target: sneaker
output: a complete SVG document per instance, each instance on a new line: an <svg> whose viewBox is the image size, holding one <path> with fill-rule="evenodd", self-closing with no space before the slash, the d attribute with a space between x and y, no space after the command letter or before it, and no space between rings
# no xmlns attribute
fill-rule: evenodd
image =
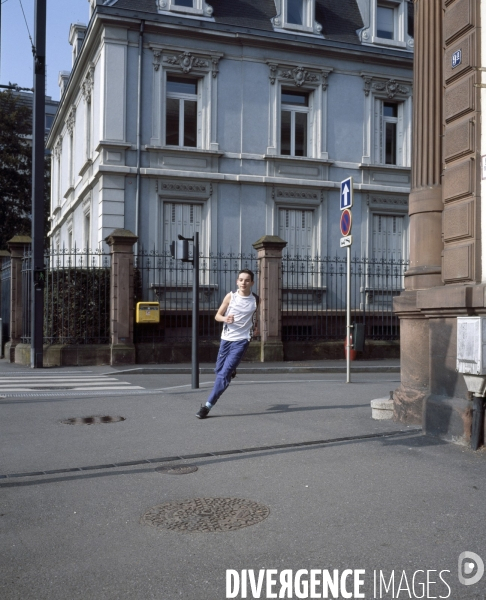
<svg viewBox="0 0 486 600"><path fill-rule="evenodd" d="M237 373L237 372L235 369L233 372L232 370L231 377L233 380L236 377Z"/></svg>
<svg viewBox="0 0 486 600"><path fill-rule="evenodd" d="M209 409L204 405L202 405L199 410L196 414L197 418L202 419L207 418L207 417L209 413Z"/></svg>

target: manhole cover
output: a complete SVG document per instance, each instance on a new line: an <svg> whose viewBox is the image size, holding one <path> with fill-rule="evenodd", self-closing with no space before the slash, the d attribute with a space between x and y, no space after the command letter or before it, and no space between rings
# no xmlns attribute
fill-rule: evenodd
<svg viewBox="0 0 486 600"><path fill-rule="evenodd" d="M170 502L150 508L142 517L142 523L155 527L181 532L219 532L232 531L258 523L267 517L270 512L268 507L250 500L235 498L198 498L179 502Z"/></svg>
<svg viewBox="0 0 486 600"><path fill-rule="evenodd" d="M192 473L197 471L199 467L192 465L181 465L179 466L162 466L155 469L156 472L167 474L176 474L174 475Z"/></svg>
<svg viewBox="0 0 486 600"><path fill-rule="evenodd" d="M119 422L125 420L125 418L120 416L92 416L88 417L78 417L67 419L60 422L64 424L81 425L85 425L102 424Z"/></svg>

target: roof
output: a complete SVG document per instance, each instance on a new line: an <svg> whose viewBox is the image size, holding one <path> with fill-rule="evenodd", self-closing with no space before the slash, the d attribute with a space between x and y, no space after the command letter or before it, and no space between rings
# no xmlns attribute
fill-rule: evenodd
<svg viewBox="0 0 486 600"><path fill-rule="evenodd" d="M218 24L269 31L273 31L271 19L276 16L275 0L207 0L214 10L213 14L214 20ZM351 43L359 43L356 31L364 26L356 0L316 0L315 20L323 26L322 32L325 38L333 40ZM123 9L128 9L157 14L156 0L118 0L110 6ZM182 13L176 16L184 16Z"/></svg>

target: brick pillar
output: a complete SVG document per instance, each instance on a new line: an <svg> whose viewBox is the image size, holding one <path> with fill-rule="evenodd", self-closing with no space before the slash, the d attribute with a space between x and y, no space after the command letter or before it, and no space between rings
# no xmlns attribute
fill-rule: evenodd
<svg viewBox="0 0 486 600"><path fill-rule="evenodd" d="M7 243L10 252L11 262L11 277L10 300L10 340L5 347L5 356L11 363L15 363L15 347L21 343L22 329L22 260L25 250L31 245L31 238L28 236L19 236L12 237Z"/></svg>
<svg viewBox="0 0 486 600"><path fill-rule="evenodd" d="M0 349L0 358L4 358L3 350L4 350L3 346L5 346L5 340L9 335L9 325L7 329L7 323L2 321L1 328L2 326L2 339L3 345ZM6 250L0 250L0 270L7 261L10 261L10 253ZM2 283L0 280L0 296L1 292ZM1 298L0 303L1 305ZM3 306L2 311L3 313Z"/></svg>
<svg viewBox="0 0 486 600"><path fill-rule="evenodd" d="M110 306L111 365L135 364L135 347L133 341L133 323L134 319L133 290L134 267L133 246L139 238L130 231L123 229L115 229L105 240L111 250Z"/></svg>
<svg viewBox="0 0 486 600"><path fill-rule="evenodd" d="M266 235L252 245L258 251L259 269L260 322L261 344L261 362L274 361L283 361L283 346L281 338L281 314L282 310L281 301L282 275L282 252L287 243L279 237Z"/></svg>

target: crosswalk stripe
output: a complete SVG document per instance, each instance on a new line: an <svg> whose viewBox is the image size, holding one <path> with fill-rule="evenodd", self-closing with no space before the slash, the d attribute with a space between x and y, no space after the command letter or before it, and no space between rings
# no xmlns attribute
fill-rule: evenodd
<svg viewBox="0 0 486 600"><path fill-rule="evenodd" d="M26 377L0 377L0 393L30 392L67 391L106 391L110 390L115 391L144 390L143 386L137 386L125 381L121 381L114 377L91 375L82 375L75 377L53 376L35 376L31 375Z"/></svg>

